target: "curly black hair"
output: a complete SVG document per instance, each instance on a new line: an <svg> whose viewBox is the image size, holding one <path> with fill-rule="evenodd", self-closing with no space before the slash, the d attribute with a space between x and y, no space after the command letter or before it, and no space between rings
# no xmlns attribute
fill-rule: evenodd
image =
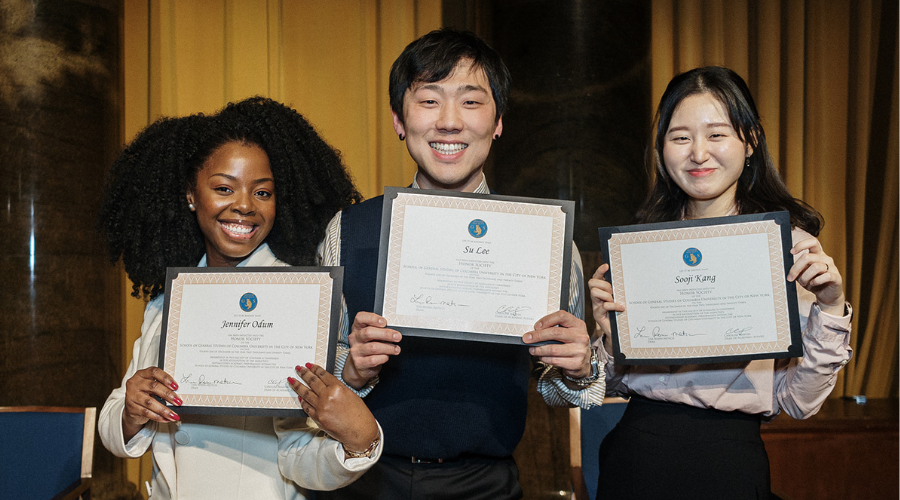
<svg viewBox="0 0 900 500"><path fill-rule="evenodd" d="M296 110L268 98L254 97L227 106L213 116L198 114L180 118L162 118L146 128L127 146L111 168L99 214L98 226L106 240L110 261L115 262L121 258L133 286L132 296L152 299L164 291L166 267L189 267L197 264L206 250L205 240L194 215L187 207L186 191L195 186L197 174L206 160L220 147L231 142L257 145L266 152L274 176L277 213L273 227L265 241L277 258L293 265L315 265L317 246L324 236L327 224L337 211L362 199L343 165L339 153L328 145Z"/></svg>

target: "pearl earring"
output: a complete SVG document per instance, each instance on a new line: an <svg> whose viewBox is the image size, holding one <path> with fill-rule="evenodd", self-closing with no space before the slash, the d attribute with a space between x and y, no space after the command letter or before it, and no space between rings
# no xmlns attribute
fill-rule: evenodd
<svg viewBox="0 0 900 500"><path fill-rule="evenodd" d="M195 207L193 203L188 203L188 206L189 210L194 211L195 209Z"/></svg>

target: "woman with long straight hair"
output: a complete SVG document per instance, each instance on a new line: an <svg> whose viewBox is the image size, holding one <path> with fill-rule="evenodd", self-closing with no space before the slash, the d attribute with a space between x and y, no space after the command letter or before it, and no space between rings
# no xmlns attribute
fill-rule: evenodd
<svg viewBox="0 0 900 500"><path fill-rule="evenodd" d="M604 279L609 264L602 264L589 282L594 314L603 343L599 350L607 360L607 394L631 398L621 421L601 443L598 498L676 498L745 499L770 498L769 461L760 434L760 422L784 411L798 420L816 414L835 384L838 372L853 355L849 346L851 308L845 301L841 273L816 238L823 223L817 211L790 195L774 166L755 104L745 82L733 71L720 67L703 67L675 76L660 100L648 154L648 167L656 175L652 189L636 217L639 224L779 211L789 211L792 230L794 263L786 278L797 284L803 351L802 357L693 365L616 366L612 357L609 314L626 310L614 301L612 285Z"/></svg>

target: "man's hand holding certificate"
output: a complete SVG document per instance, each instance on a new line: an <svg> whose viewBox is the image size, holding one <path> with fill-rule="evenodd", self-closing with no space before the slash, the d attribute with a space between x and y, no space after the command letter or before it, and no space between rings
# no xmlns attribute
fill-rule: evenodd
<svg viewBox="0 0 900 500"><path fill-rule="evenodd" d="M382 315L390 326L408 335L422 335L520 344L522 334L531 331L537 320L566 306L571 262L572 202L567 202L390 188L386 190L376 305L376 312Z"/></svg>
<svg viewBox="0 0 900 500"><path fill-rule="evenodd" d="M612 323L613 345L617 362L627 364L671 364L727 361L800 356L800 346L796 291L793 284L786 281L786 274L793 261L790 252L790 226L786 212L600 229L601 241L611 269L609 278L616 302L625 305L625 311L617 313Z"/></svg>

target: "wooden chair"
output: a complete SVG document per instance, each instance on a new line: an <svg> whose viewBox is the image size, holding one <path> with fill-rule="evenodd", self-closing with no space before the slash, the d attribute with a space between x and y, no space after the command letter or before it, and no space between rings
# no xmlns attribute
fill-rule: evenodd
<svg viewBox="0 0 900 500"><path fill-rule="evenodd" d="M599 474L598 450L601 442L608 432L612 430L623 414L628 400L616 397L607 397L602 406L586 410L575 408L570 408L570 443L573 486L575 500L595 500Z"/></svg>
<svg viewBox="0 0 900 500"><path fill-rule="evenodd" d="M38 500L89 500L92 480L92 468L96 415L96 408L76 408L31 406L27 407L0 407L0 498L26 498Z"/></svg>

